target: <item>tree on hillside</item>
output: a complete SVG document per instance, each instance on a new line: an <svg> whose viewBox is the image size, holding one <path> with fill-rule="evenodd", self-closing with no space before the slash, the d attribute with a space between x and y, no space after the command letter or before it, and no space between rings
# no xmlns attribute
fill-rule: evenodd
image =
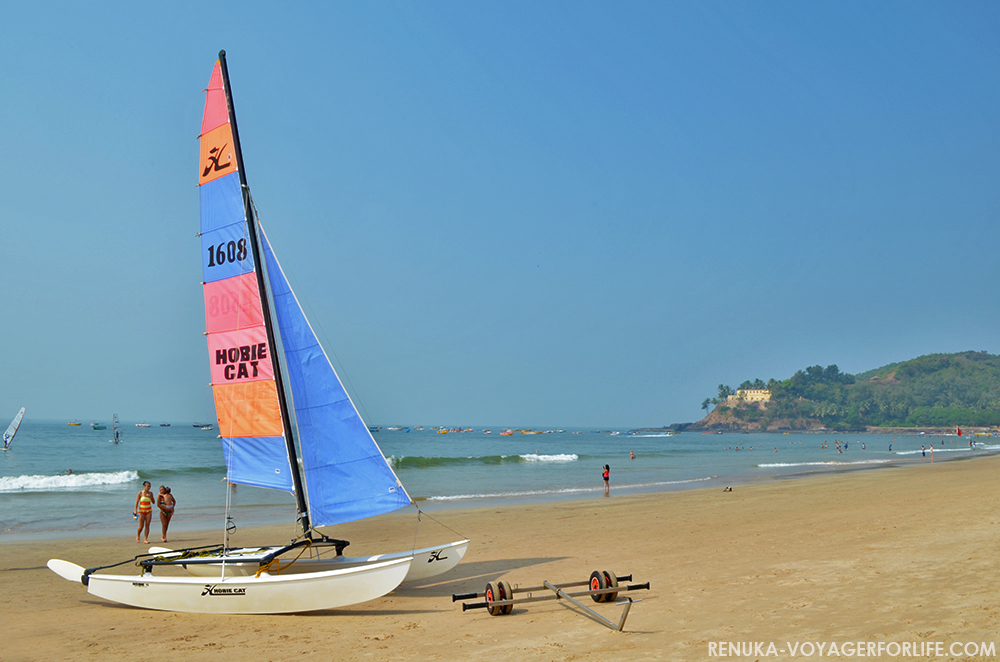
<svg viewBox="0 0 1000 662"><path fill-rule="evenodd" d="M731 405L726 402L734 390L723 383L718 386L718 397L710 400L712 404L726 403L719 411L730 410L746 423L758 417L762 429L772 421L788 420L792 427L821 423L829 429L856 429L866 426L907 426L1000 425L1000 357L983 352L963 352L952 354L932 354L885 366L856 375L842 372L836 364L807 366L785 380L747 380L740 383L739 389L768 388L772 397L761 413L736 411L747 407L745 403Z"/></svg>

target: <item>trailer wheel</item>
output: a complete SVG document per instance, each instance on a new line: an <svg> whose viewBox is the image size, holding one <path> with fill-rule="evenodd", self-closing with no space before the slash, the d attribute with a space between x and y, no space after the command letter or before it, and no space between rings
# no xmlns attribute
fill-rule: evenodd
<svg viewBox="0 0 1000 662"><path fill-rule="evenodd" d="M489 582L486 587L485 592L485 597L487 604L487 610L490 615L495 616L503 614L503 606L494 606L492 602L503 599L500 590L494 582Z"/></svg>
<svg viewBox="0 0 1000 662"><path fill-rule="evenodd" d="M607 581L603 573L599 571L593 571L590 577L590 590L592 591L601 590L607 588ZM591 594L592 599L596 602L605 602L605 594Z"/></svg>
<svg viewBox="0 0 1000 662"><path fill-rule="evenodd" d="M614 572L604 571L604 575L607 582L608 588L618 588L618 583L617 577ZM617 592L605 594L605 602L615 602L619 593Z"/></svg>
<svg viewBox="0 0 1000 662"><path fill-rule="evenodd" d="M511 585L505 581L498 582L499 591L502 600L511 600L513 597L513 591ZM513 610L514 604L509 604L500 606L501 614L510 614Z"/></svg>

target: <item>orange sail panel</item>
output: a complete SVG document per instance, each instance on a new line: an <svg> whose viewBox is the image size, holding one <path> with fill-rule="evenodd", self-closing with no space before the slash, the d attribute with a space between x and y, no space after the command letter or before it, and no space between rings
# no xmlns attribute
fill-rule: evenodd
<svg viewBox="0 0 1000 662"><path fill-rule="evenodd" d="M277 403L277 397L274 380L228 385L212 385L216 403L221 437L281 437L282 433L281 417L277 407L270 406L271 401ZM282 440L281 452L285 453Z"/></svg>
<svg viewBox="0 0 1000 662"><path fill-rule="evenodd" d="M292 488L274 372L273 353L268 343L255 264L252 256L234 143L220 66L217 61L208 87L200 140L199 185L201 204L201 236L207 340L213 391L230 482L288 490Z"/></svg>

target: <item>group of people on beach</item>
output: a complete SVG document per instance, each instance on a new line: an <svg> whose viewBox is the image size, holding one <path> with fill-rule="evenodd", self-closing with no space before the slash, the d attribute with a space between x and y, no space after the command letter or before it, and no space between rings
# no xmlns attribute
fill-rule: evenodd
<svg viewBox="0 0 1000 662"><path fill-rule="evenodd" d="M153 495L151 491L151 485L150 481L144 481L142 488L137 495L133 514L138 524L136 542L140 543L140 536L144 537L142 543L148 544L149 531L152 519ZM161 485L155 502L159 512L162 529L161 541L167 542L167 533L170 521L174 513L176 501L169 487Z"/></svg>

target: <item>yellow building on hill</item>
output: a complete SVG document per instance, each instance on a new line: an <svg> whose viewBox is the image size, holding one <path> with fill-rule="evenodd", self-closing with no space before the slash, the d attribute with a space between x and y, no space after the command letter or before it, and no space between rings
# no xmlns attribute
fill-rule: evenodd
<svg viewBox="0 0 1000 662"><path fill-rule="evenodd" d="M738 389L735 395L729 395L727 399L731 401L762 402L768 402L771 398L771 393L769 389Z"/></svg>

